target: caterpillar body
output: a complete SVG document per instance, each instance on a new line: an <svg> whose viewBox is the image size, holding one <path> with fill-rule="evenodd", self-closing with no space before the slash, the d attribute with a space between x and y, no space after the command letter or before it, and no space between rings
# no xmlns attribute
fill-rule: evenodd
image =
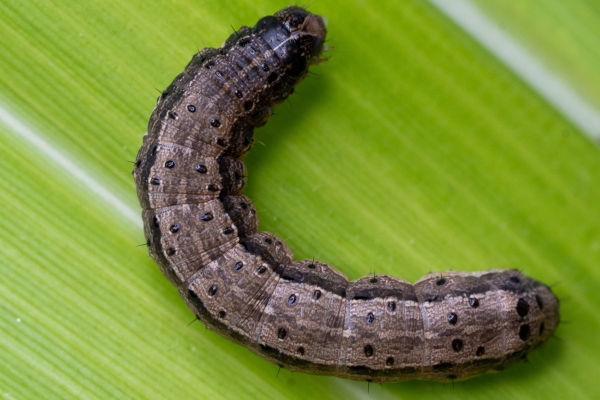
<svg viewBox="0 0 600 400"><path fill-rule="evenodd" d="M296 261L287 245L272 233L258 232L257 214L250 200L242 194L247 173L241 159L252 147L254 128L265 124L274 106L285 100L307 73L308 67L321 59L326 30L322 18L294 5L259 20L254 27L241 27L218 49L207 48L198 53L159 98L133 168L150 254L199 320L209 328L289 370L377 382L388 382L412 379L452 380L469 378L488 371L502 369L527 356L530 351L547 341L559 322L558 300L547 286L514 270L492 270L474 273L450 272L428 274L414 284L389 276L370 276L351 282L342 273L327 264L310 260Z"/></svg>

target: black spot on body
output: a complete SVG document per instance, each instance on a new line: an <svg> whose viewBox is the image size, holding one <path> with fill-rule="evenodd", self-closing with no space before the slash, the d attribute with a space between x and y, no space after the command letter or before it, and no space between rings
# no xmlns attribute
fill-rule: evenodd
<svg viewBox="0 0 600 400"><path fill-rule="evenodd" d="M174 168L176 164L175 161L171 160L167 160L169 161L166 161L164 165L166 169L167 168L170 169Z"/></svg>
<svg viewBox="0 0 600 400"><path fill-rule="evenodd" d="M233 270L236 271L238 271L242 269L243 265L244 265L242 261L237 261L233 266Z"/></svg>
<svg viewBox="0 0 600 400"><path fill-rule="evenodd" d="M204 165L199 164L195 166L195 170L200 173L205 174L208 170L206 166Z"/></svg>
<svg viewBox="0 0 600 400"><path fill-rule="evenodd" d="M460 339L454 339L452 342L452 349L456 352L458 352L462 350L463 346L463 341Z"/></svg>
<svg viewBox="0 0 600 400"><path fill-rule="evenodd" d="M529 325L527 324L523 324L525 325L521 325L519 331L519 338L524 341L528 340L530 338L531 334L531 329Z"/></svg>
<svg viewBox="0 0 600 400"><path fill-rule="evenodd" d="M373 345L368 344L364 346L364 352L365 356L370 358L371 356L372 358L374 350L372 346Z"/></svg>
<svg viewBox="0 0 600 400"><path fill-rule="evenodd" d="M281 340L285 339L287 332L285 328L281 327L280 327L277 332L277 337Z"/></svg>
<svg viewBox="0 0 600 400"><path fill-rule="evenodd" d="M219 187L217 185L213 184L210 184L206 186L207 191L216 192L220 191Z"/></svg>
<svg viewBox="0 0 600 400"><path fill-rule="evenodd" d="M260 275L261 275L266 272L268 268L264 265L262 265L257 269L257 273Z"/></svg>
<svg viewBox="0 0 600 400"><path fill-rule="evenodd" d="M469 305L473 308L477 308L479 305L479 300L477 298L471 297L469 299Z"/></svg>
<svg viewBox="0 0 600 400"><path fill-rule="evenodd" d="M211 221L214 217L212 212L206 212L200 216L200 219L205 222Z"/></svg>
<svg viewBox="0 0 600 400"><path fill-rule="evenodd" d="M187 105L187 110L192 113L196 112L196 107L193 105Z"/></svg>
<svg viewBox="0 0 600 400"><path fill-rule="evenodd" d="M213 127L217 128L221 126L221 122L217 119L213 119L215 118L211 119L210 123Z"/></svg>
<svg viewBox="0 0 600 400"><path fill-rule="evenodd" d="M455 325L458 321L458 315L454 312L452 312L448 314L447 319L448 321L451 325Z"/></svg>
<svg viewBox="0 0 600 400"><path fill-rule="evenodd" d="M447 282L446 278L441 278L437 280L436 283L439 286L443 285Z"/></svg>
<svg viewBox="0 0 600 400"><path fill-rule="evenodd" d="M394 358L392 357L388 357L386 360L386 366L390 367L394 365Z"/></svg>
<svg viewBox="0 0 600 400"><path fill-rule="evenodd" d="M485 350L483 346L479 346L476 351L476 356L480 357L484 355L485 354Z"/></svg>
<svg viewBox="0 0 600 400"><path fill-rule="evenodd" d="M396 302L392 301L389 301L387 304L387 308L389 312L394 312L396 309Z"/></svg>
<svg viewBox="0 0 600 400"><path fill-rule="evenodd" d="M373 313L371 312L369 312L365 318L365 320L367 324L371 324L375 321L375 317Z"/></svg>
<svg viewBox="0 0 600 400"><path fill-rule="evenodd" d="M218 316L219 314L219 318L224 319L226 315L226 311L222 310L220 312L219 310Z"/></svg>
<svg viewBox="0 0 600 400"><path fill-rule="evenodd" d="M321 296L321 294L322 294L320 290L315 290L313 293L313 298L314 300L318 300Z"/></svg>
<svg viewBox="0 0 600 400"><path fill-rule="evenodd" d="M521 298L517 301L516 310L517 312L520 317L525 317L528 313L530 308L529 304L525 299Z"/></svg>
<svg viewBox="0 0 600 400"><path fill-rule="evenodd" d="M180 231L180 226L177 224L173 224L169 229L171 233L176 233Z"/></svg>
<svg viewBox="0 0 600 400"><path fill-rule="evenodd" d="M174 248L170 248L166 250L166 254L169 256L172 256L176 254L177 250Z"/></svg>
<svg viewBox="0 0 600 400"><path fill-rule="evenodd" d="M212 297L213 296L215 295L218 289L219 288L215 285L213 285L209 287L207 291L208 295Z"/></svg>
<svg viewBox="0 0 600 400"><path fill-rule="evenodd" d="M302 347L298 347L297 349L297 353L300 355L304 355L305 353L305 349Z"/></svg>
<svg viewBox="0 0 600 400"><path fill-rule="evenodd" d="M161 180L159 178L153 177L155 178L152 178L150 182L152 185L156 185L157 186L161 184Z"/></svg>
<svg viewBox="0 0 600 400"><path fill-rule="evenodd" d="M294 306L292 305L296 304L297 298L296 294L291 294L293 295L290 295L287 301L287 304L290 306Z"/></svg>
<svg viewBox="0 0 600 400"><path fill-rule="evenodd" d="M231 227L227 227L223 229L222 233L226 235L230 234L234 232L234 229Z"/></svg>
<svg viewBox="0 0 600 400"><path fill-rule="evenodd" d="M169 111L168 114L168 116L172 119L177 120L179 117L177 113L173 111Z"/></svg>
<svg viewBox="0 0 600 400"><path fill-rule="evenodd" d="M543 302L542 297L536 294L535 299L536 297L536 301L540 310L543 310L544 306Z"/></svg>

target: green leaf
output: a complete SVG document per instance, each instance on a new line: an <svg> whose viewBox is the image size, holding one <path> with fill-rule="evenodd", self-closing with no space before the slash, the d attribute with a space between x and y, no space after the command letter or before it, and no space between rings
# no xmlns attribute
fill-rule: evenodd
<svg viewBox="0 0 600 400"><path fill-rule="evenodd" d="M528 363L453 385L421 381L376 385L285 371L204 328L189 311L146 252L139 208L130 171L158 91L166 87L200 47L218 47L233 29L283 8L284 3L182 1L157 3L133 2L5 2L0 5L0 175L0 277L0 394L6 398L399 398L591 398L597 395L600 305L600 160L598 147L502 63L428 2L383 0L376 3L315 2L310 9L328 18L328 61L318 66L265 127L257 130L257 144L246 160L250 176L247 192L258 208L262 229L274 232L286 240L298 258L315 258L333 264L353 279L370 273L395 275L414 281L429 271L515 268L554 287L561 299L563 323L548 345L532 354ZM478 1L483 11L598 108L600 52L595 42L600 24L599 7L589 1L534 0L512 4Z"/></svg>

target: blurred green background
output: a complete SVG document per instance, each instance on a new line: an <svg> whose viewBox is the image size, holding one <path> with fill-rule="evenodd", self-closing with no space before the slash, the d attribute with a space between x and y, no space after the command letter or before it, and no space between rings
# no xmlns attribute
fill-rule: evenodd
<svg viewBox="0 0 600 400"><path fill-rule="evenodd" d="M313 73L256 136L258 142L246 160L250 177L246 191L258 208L262 228L285 238L298 258L315 258L335 265L352 279L371 273L396 275L412 281L431 271L512 268L552 285L561 299L563 322L548 345L532 354L528 363L454 385L422 381L380 385L292 373L267 362L204 328L192 315L146 253L131 168L159 90L166 87L200 47L218 47L233 30L287 5L279 1L128 1L5 1L0 6L0 396L9 399L54 398L373 398L591 398L598 396L600 297L600 150L596 144L428 1L321 1L310 4L310 10L328 18L329 60L313 69ZM591 0L526 0L512 3L483 0L471 2L600 111L600 4ZM20 134L14 123L20 123L58 151L62 165ZM111 204L101 194L107 192L115 197Z"/></svg>

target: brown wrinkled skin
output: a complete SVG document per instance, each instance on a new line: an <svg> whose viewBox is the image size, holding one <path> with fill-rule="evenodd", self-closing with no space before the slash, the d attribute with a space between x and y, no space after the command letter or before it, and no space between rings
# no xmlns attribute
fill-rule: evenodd
<svg viewBox="0 0 600 400"><path fill-rule="evenodd" d="M203 49L158 99L136 162L134 173L150 253L168 279L179 288L179 292L195 315L209 328L289 370L377 382L388 382L412 379L428 379L446 381L469 378L491 370L500 370L526 357L529 352L547 341L559 322L558 300L548 287L514 270L493 270L476 273L448 272L429 274L413 285L401 279L386 276L366 277L350 283L344 274L326 264L308 260L296 261L287 245L271 233L257 233L258 220L250 199L241 195L246 179L245 165L239 160L250 150L254 128L264 124L272 113L272 107L286 99L305 76L309 65L319 61L326 32L321 17L291 6L272 17L262 18L254 28L243 27L228 39L220 49Z"/></svg>

